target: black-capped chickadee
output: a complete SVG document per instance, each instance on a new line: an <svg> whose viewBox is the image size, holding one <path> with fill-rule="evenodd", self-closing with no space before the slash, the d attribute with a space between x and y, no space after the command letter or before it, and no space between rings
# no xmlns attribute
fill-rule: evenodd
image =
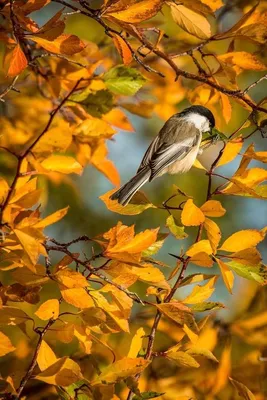
<svg viewBox="0 0 267 400"><path fill-rule="evenodd" d="M120 204L127 205L135 193L148 181L152 181L153 179L166 173L173 174L178 174L187 172L192 166L197 156L201 151L200 146L203 132L210 132L215 125L215 120L211 111L203 106L194 105L179 113L173 115L164 125L158 134L149 146L137 171L136 175L110 197L113 201L117 199Z"/></svg>

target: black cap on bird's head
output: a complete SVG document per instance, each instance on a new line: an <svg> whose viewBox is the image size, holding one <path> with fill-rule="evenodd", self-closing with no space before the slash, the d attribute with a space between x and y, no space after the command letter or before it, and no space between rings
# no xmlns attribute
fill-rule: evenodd
<svg viewBox="0 0 267 400"><path fill-rule="evenodd" d="M190 113L195 113L201 115L205 117L209 120L212 129L215 125L215 119L213 113L207 108L203 106L199 105L194 105L187 108L180 113L180 115L187 115Z"/></svg>

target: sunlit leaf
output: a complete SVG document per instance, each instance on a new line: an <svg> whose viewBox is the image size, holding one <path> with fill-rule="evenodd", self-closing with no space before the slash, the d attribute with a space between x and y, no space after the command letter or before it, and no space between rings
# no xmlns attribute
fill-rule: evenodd
<svg viewBox="0 0 267 400"><path fill-rule="evenodd" d="M10 76L15 76L19 74L27 67L28 63L27 59L19 44L17 44L10 56L10 62L7 74Z"/></svg>
<svg viewBox="0 0 267 400"><path fill-rule="evenodd" d="M178 226L175 221L174 217L171 215L167 218L166 223L166 224L170 231L174 236L177 239L183 239L189 236L187 235L184 231L184 227L182 226Z"/></svg>
<svg viewBox="0 0 267 400"><path fill-rule="evenodd" d="M47 320L51 318L56 319L58 318L59 312L59 301L56 299L50 299L41 304L37 311L35 313L39 318L43 320Z"/></svg>
<svg viewBox="0 0 267 400"><path fill-rule="evenodd" d="M37 357L37 362L39 367L42 372L53 364L58 360L55 354L49 345L43 340L40 347Z"/></svg>
<svg viewBox="0 0 267 400"><path fill-rule="evenodd" d="M223 216L226 212L226 211L222 206L220 202L216 200L210 200L206 202L200 207L200 208L205 215L205 216L212 217L219 217Z"/></svg>
<svg viewBox="0 0 267 400"><path fill-rule="evenodd" d="M109 70L104 76L104 80L106 85L108 89L117 94L126 95L134 95L144 84L147 80L135 69L131 68L121 65L119 65Z"/></svg>
<svg viewBox="0 0 267 400"><path fill-rule="evenodd" d="M9 353L15 350L16 349L12 344L10 340L6 335L1 332L0 333L0 357L4 356Z"/></svg>
<svg viewBox="0 0 267 400"><path fill-rule="evenodd" d="M194 368L198 368L200 365L190 354L180 351L176 351L178 352L168 352L167 354L167 358L173 361L179 366L190 367Z"/></svg>
<svg viewBox="0 0 267 400"><path fill-rule="evenodd" d="M232 294L232 291L234 283L234 275L232 271L229 268L226 263L225 263L219 259L216 259L218 264L219 265L223 280L228 291Z"/></svg>
<svg viewBox="0 0 267 400"><path fill-rule="evenodd" d="M136 332L131 342L130 348L127 357L130 358L135 358L139 355L138 354L142 347L143 339L145 335L145 332L143 328L141 326Z"/></svg>
<svg viewBox="0 0 267 400"><path fill-rule="evenodd" d="M125 206L120 205L117 200L112 200L111 201L110 196L117 190L113 189L112 190L99 197L105 204L109 210L110 210L119 214L124 215L136 215L141 213L147 209L150 208L155 208L155 207L141 192L137 192L132 199L130 203Z"/></svg>
<svg viewBox="0 0 267 400"><path fill-rule="evenodd" d="M140 2L131 4L127 7L125 3L125 7L119 10L112 12L112 9L107 8L108 12L104 13L103 17L104 16L108 17L109 16L121 21L132 24L141 22L151 18L157 14L164 2L164 0L141 0Z"/></svg>
<svg viewBox="0 0 267 400"><path fill-rule="evenodd" d="M215 254L221 238L221 232L219 227L215 222L208 218L206 218L204 223L204 227L207 233L207 236L209 240L214 254Z"/></svg>
<svg viewBox="0 0 267 400"><path fill-rule="evenodd" d="M194 204L192 199L188 199L185 204L183 208L183 210L181 214L181 220L183 225L188 226L197 226L204 222L205 218L205 216L201 210L200 208L199 208Z"/></svg>
<svg viewBox="0 0 267 400"><path fill-rule="evenodd" d="M67 357L63 357L34 377L39 380L40 380L49 384L63 386L63 387L68 386L82 378L81 370L78 364L72 360Z"/></svg>
<svg viewBox="0 0 267 400"><path fill-rule="evenodd" d="M264 232L253 229L249 229L247 230L243 230L236 232L229 237L225 241L220 248L220 250L228 251L231 252L240 251L248 248L257 246L264 238Z"/></svg>
<svg viewBox="0 0 267 400"><path fill-rule="evenodd" d="M54 40L52 41L46 39L41 37L35 36L29 36L28 38L32 40L38 44L46 50L53 53L63 54L68 55L72 55L80 52L84 49L85 45L78 37L74 35L62 34Z"/></svg>

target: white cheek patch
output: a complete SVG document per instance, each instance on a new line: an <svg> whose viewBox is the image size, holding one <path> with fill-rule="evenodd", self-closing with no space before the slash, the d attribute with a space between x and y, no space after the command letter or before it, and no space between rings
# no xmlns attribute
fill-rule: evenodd
<svg viewBox="0 0 267 400"><path fill-rule="evenodd" d="M206 117L196 113L190 113L189 115L185 117L187 121L195 125L197 129L198 129L202 132L206 132L210 130L209 120Z"/></svg>

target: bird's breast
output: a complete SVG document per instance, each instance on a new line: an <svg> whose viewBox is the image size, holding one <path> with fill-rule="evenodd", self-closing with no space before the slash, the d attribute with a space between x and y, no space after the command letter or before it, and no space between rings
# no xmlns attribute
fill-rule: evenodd
<svg viewBox="0 0 267 400"><path fill-rule="evenodd" d="M178 160L176 161L168 167L166 172L168 172L170 174L179 174L184 173L190 170L190 169L194 163L198 153L198 147L194 147L182 160Z"/></svg>

